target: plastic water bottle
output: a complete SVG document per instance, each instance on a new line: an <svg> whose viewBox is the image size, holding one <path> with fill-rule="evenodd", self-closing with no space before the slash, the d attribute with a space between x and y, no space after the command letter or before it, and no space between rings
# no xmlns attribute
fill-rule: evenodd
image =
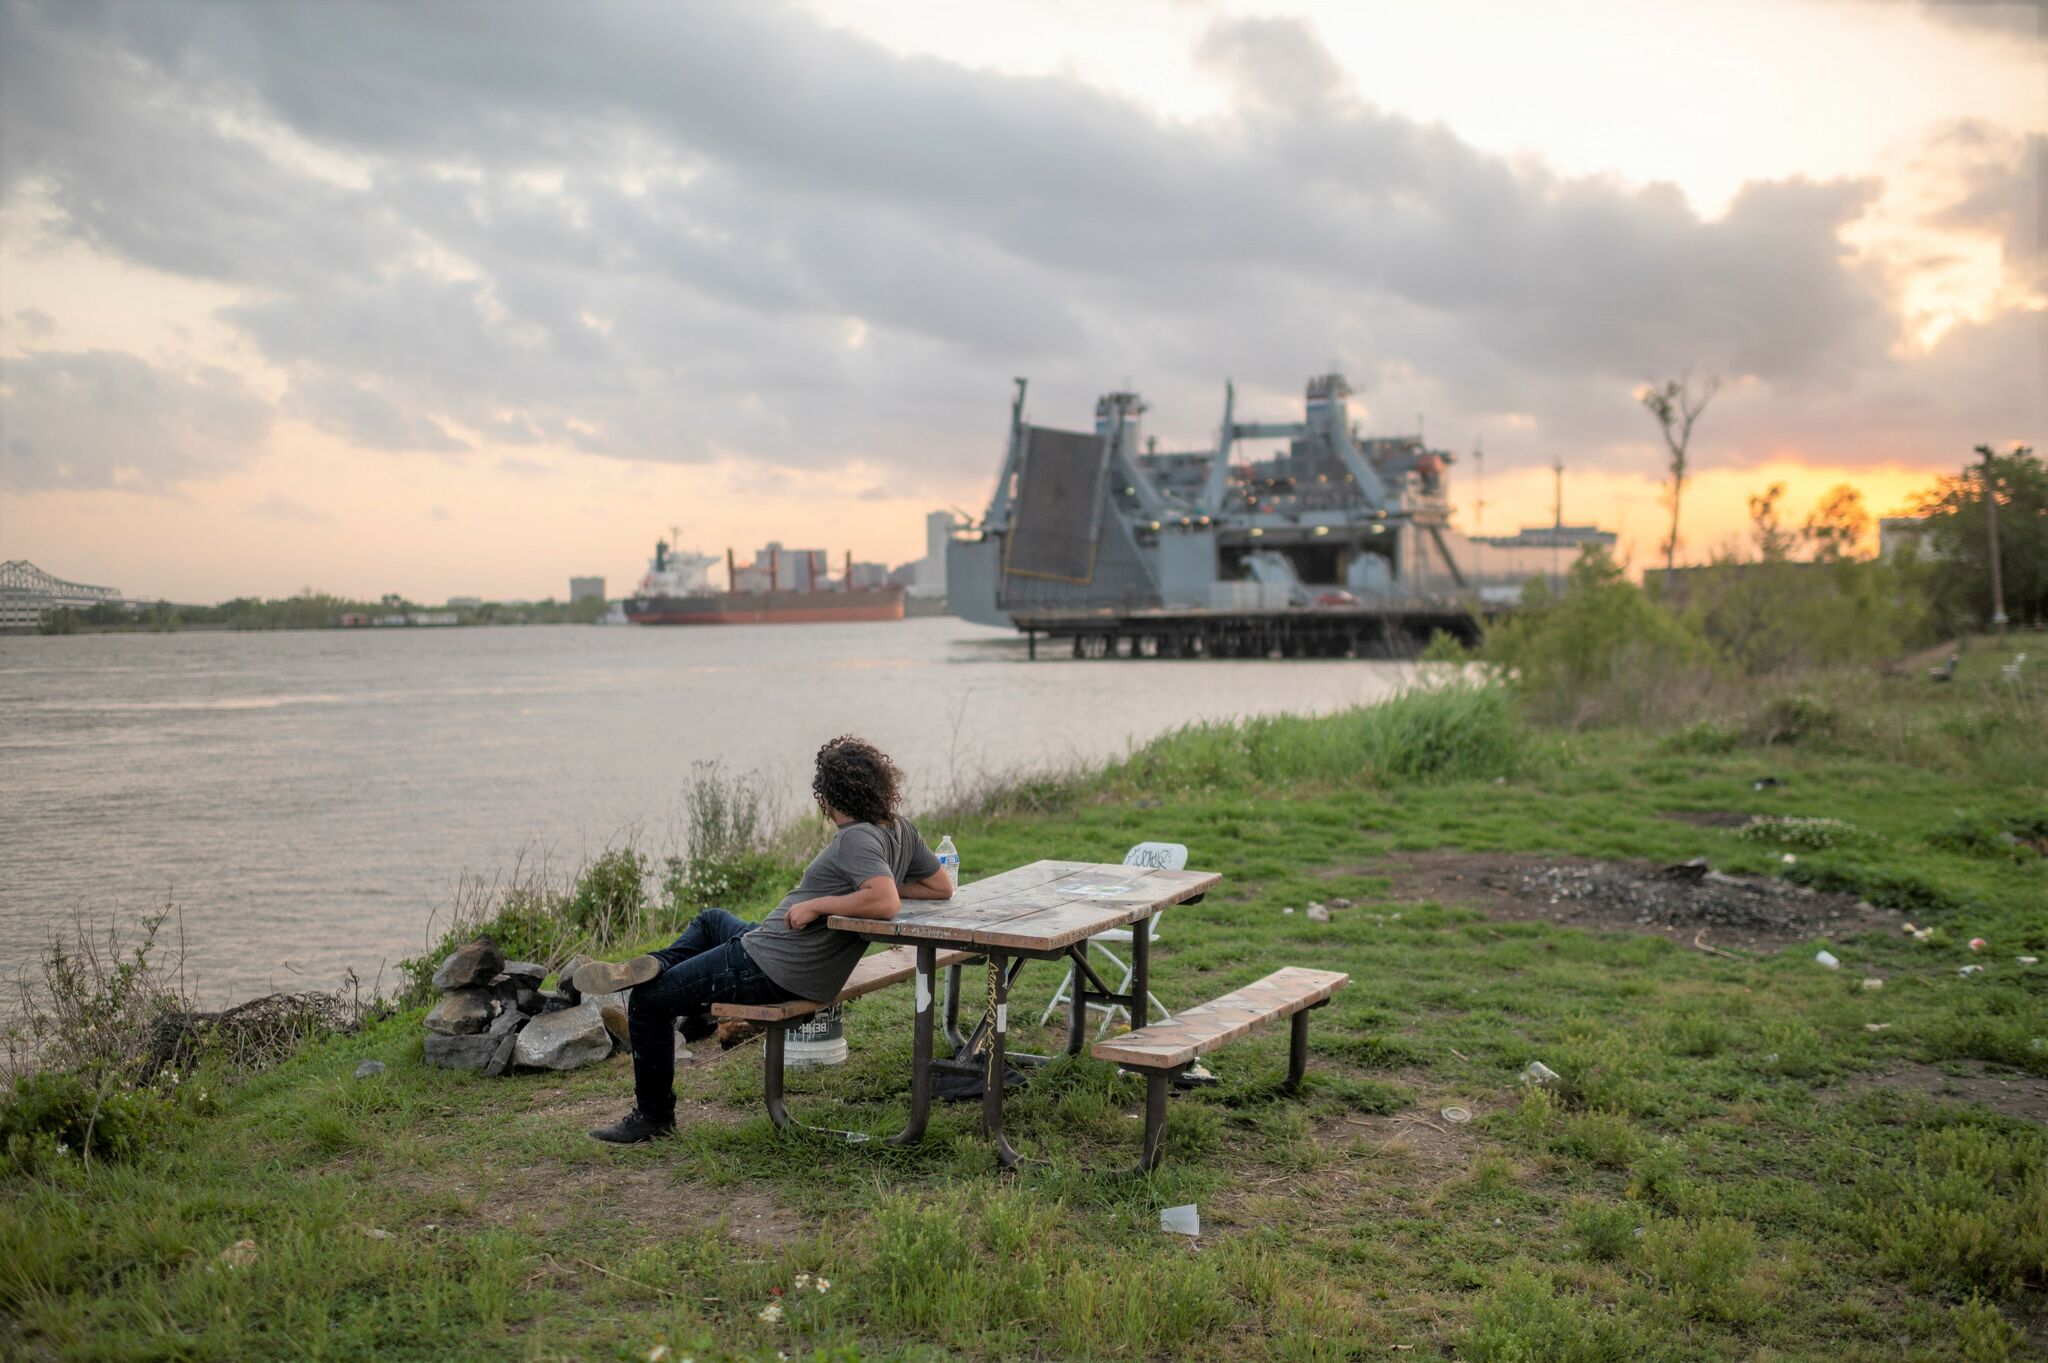
<svg viewBox="0 0 2048 1363"><path fill-rule="evenodd" d="M945 835L934 852L942 869L947 873L951 887L956 891L959 887L959 855L950 836Z"/></svg>

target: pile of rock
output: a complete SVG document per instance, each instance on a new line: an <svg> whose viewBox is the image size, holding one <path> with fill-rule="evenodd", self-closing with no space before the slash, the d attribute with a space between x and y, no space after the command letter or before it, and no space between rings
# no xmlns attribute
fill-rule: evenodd
<svg viewBox="0 0 2048 1363"><path fill-rule="evenodd" d="M543 964L507 960L492 938L481 937L448 955L432 978L442 997L426 1016L425 1058L428 1064L449 1069L475 1069L494 1076L514 1069L569 1070L600 1062L628 1044L624 993L581 997L569 981L587 957L575 956L560 968L558 989L546 992L540 987L549 972Z"/></svg>

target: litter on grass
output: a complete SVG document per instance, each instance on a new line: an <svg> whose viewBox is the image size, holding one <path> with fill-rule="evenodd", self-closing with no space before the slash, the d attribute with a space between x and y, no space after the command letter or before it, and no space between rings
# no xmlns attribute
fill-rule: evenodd
<svg viewBox="0 0 2048 1363"><path fill-rule="evenodd" d="M1541 1086L1555 1083L1560 1077L1555 1071L1540 1061L1532 1061L1521 1073L1522 1082Z"/></svg>
<svg viewBox="0 0 2048 1363"><path fill-rule="evenodd" d="M1831 953L1823 949L1817 952L1814 959L1822 967L1832 970L1840 968L1840 961Z"/></svg>
<svg viewBox="0 0 2048 1363"><path fill-rule="evenodd" d="M1197 1204L1186 1204L1162 1209L1160 1223L1162 1231L1193 1237L1200 1235L1200 1226Z"/></svg>
<svg viewBox="0 0 2048 1363"><path fill-rule="evenodd" d="M1471 1122L1472 1114L1468 1109L1461 1106L1451 1105L1440 1109L1441 1116L1448 1122L1454 1124L1464 1124Z"/></svg>

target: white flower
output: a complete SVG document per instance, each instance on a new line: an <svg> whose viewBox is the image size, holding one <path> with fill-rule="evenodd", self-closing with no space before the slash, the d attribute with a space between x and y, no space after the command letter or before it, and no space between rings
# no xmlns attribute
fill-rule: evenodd
<svg viewBox="0 0 2048 1363"><path fill-rule="evenodd" d="M830 1281L820 1276L815 1281L816 1290L821 1294L828 1292L831 1286Z"/></svg>
<svg viewBox="0 0 2048 1363"><path fill-rule="evenodd" d="M797 1274L794 1280L794 1286L800 1289L809 1288L812 1283L812 1275L807 1272Z"/></svg>
<svg viewBox="0 0 2048 1363"><path fill-rule="evenodd" d="M771 1302L758 1313L757 1319L763 1323L772 1324L779 1324L783 1321L784 1315L783 1308L780 1302Z"/></svg>
<svg viewBox="0 0 2048 1363"><path fill-rule="evenodd" d="M645 1356L648 1363L664 1363L669 1357L669 1348L664 1344L656 1344Z"/></svg>

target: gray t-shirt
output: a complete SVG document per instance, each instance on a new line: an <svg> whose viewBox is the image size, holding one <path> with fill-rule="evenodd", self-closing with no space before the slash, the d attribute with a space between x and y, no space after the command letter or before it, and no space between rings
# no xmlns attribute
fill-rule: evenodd
<svg viewBox="0 0 2048 1363"><path fill-rule="evenodd" d="M928 878L940 869L939 862L909 819L898 816L888 827L863 822L845 825L807 867L798 885L761 925L740 938L750 957L776 984L803 999L829 1002L840 991L869 944L861 936L828 928L821 920L801 929L791 929L786 922L790 907L824 896L850 894L875 876L887 875L900 885Z"/></svg>

